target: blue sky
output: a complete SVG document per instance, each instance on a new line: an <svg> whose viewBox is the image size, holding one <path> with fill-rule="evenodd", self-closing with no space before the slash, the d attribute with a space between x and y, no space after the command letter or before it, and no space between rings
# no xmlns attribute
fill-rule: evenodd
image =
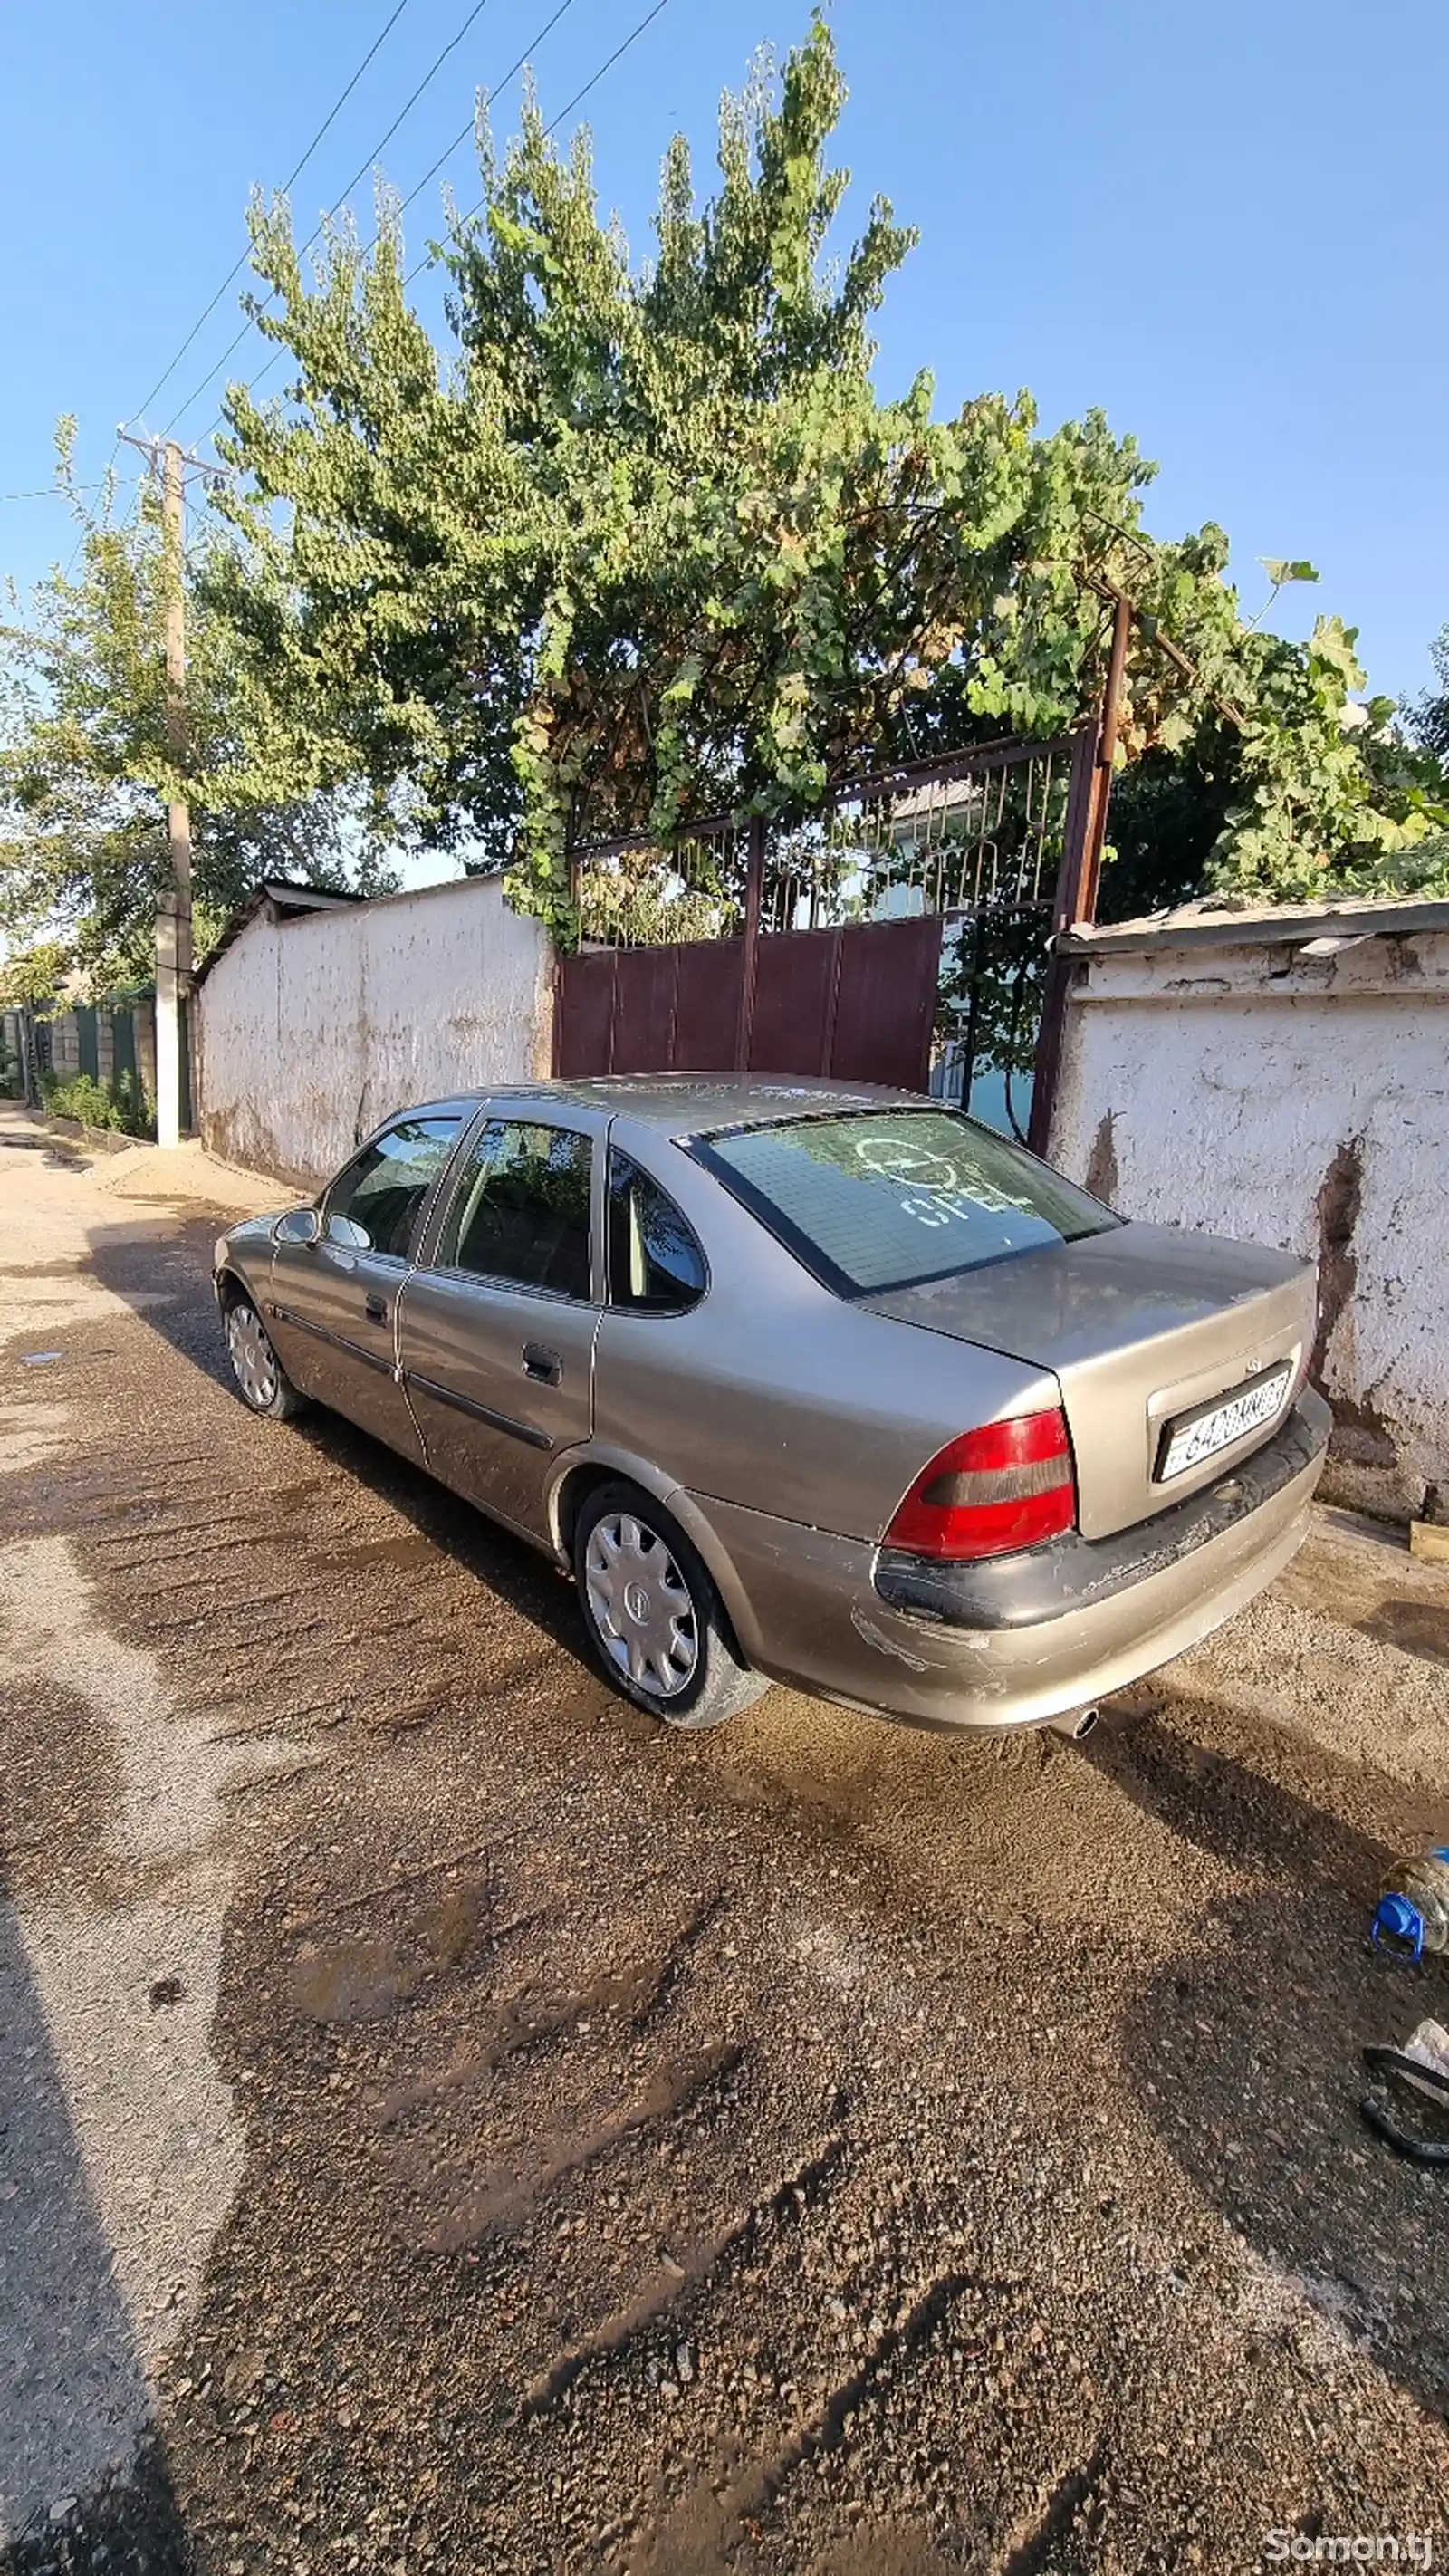
<svg viewBox="0 0 1449 2576"><path fill-rule="evenodd" d="M1373 684L1397 693L1425 685L1430 639L1449 617L1449 150L1449 12L1440 0L1386 0L1370 13L1339 0L997 0L837 0L831 14L850 91L841 148L856 177L846 221L881 190L923 236L882 317L879 380L888 391L930 366L944 407L979 389L1032 387L1047 426L1097 403L1161 465L1148 523L1165 535L1214 517L1228 529L1246 600L1258 604L1257 555L1309 556L1323 585L1279 604L1291 632L1324 606L1359 624ZM47 482L55 415L79 414L83 474L104 466L116 422L139 404L243 246L247 188L284 178L390 12L392 0L250 0L245 10L162 10L155 0L11 0L0 45L0 330L7 393L0 414L0 494ZM642 248L664 143L683 127L707 177L718 97L763 40L783 51L805 26L804 0L674 0L588 99L601 193ZM293 192L304 230L349 179L466 13L471 0L411 0ZM549 16L557 0L491 0L386 150L387 176L407 191L467 118L474 84L493 85ZM641 16L648 0L573 0L535 57L546 111L562 107ZM0 571L27 581L73 542L60 504L6 501L0 508ZM233 288L150 412L160 429L238 327ZM436 185L407 218L412 246L438 229ZM184 411L180 430L199 436L217 408L211 387ZM471 148L462 145L444 172L471 203ZM517 84L496 111L506 129Z"/></svg>

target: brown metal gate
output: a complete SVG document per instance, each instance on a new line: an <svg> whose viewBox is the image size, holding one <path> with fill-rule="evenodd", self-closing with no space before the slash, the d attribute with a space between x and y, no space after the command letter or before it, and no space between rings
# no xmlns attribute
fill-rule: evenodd
<svg viewBox="0 0 1449 2576"><path fill-rule="evenodd" d="M556 1067L561 1076L683 1070L829 1075L839 1079L925 1089L930 1071L942 928L939 917L787 933L759 943L751 1010L746 1009L745 942L739 939L581 953L561 960L558 981Z"/></svg>
<svg viewBox="0 0 1449 2576"><path fill-rule="evenodd" d="M557 968L554 1064L559 1075L740 1070L893 1084L978 1106L973 1089L989 1074L1005 1104L997 1119L1037 1142L1049 1103L1045 1083L1032 1095L1032 1069L1053 1057L1057 994L1046 970L1052 930L1078 915L1102 736L1094 725L1048 743L1008 741L838 787L824 808L793 823L707 823L662 843L645 835L576 849L573 869L582 945Z"/></svg>

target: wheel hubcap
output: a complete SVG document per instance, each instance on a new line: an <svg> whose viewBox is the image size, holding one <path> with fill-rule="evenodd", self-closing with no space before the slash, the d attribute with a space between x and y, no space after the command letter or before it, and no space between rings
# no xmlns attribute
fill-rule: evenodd
<svg viewBox="0 0 1449 2576"><path fill-rule="evenodd" d="M585 1564L588 1604L609 1659L636 1685L662 1697L674 1697L688 1685L698 1663L699 1641L695 1608L688 1588L663 1538L634 1516L621 1513L602 1518L589 1537Z"/></svg>
<svg viewBox="0 0 1449 2576"><path fill-rule="evenodd" d="M249 1403L260 1410L272 1404L277 1391L277 1374L275 1357L255 1310L244 1301L231 1306L227 1319L227 1339L230 1358L238 1385Z"/></svg>

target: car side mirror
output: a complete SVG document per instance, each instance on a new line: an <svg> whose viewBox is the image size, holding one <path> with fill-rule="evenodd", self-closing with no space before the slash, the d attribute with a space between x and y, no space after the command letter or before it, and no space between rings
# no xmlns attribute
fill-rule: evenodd
<svg viewBox="0 0 1449 2576"><path fill-rule="evenodd" d="M274 1241L307 1245L315 1244L320 1234L320 1217L314 1206L290 1211L279 1220L274 1230Z"/></svg>

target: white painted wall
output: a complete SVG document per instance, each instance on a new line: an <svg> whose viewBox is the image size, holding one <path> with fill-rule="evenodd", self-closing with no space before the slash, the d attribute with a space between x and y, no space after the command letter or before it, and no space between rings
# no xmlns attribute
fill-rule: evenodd
<svg viewBox="0 0 1449 2576"><path fill-rule="evenodd" d="M1341 1500L1417 1516L1428 1484L1449 1486L1449 908L1442 929L1371 938L1326 957L1301 953L1313 926L1292 926L1269 944L1216 946L1095 949L1078 935L1080 983L1069 1008L1051 1158L1129 1215L1273 1243L1319 1260L1328 1330L1321 1376L1338 1418L1332 1479Z"/></svg>
<svg viewBox="0 0 1449 2576"><path fill-rule="evenodd" d="M356 1141L397 1108L456 1089L533 1079L548 1069L551 1044L552 952L544 925L507 908L498 880L469 878L335 910L279 918L268 908L248 923L206 974L198 995L202 1137L210 1151L312 1188L345 1161Z"/></svg>

